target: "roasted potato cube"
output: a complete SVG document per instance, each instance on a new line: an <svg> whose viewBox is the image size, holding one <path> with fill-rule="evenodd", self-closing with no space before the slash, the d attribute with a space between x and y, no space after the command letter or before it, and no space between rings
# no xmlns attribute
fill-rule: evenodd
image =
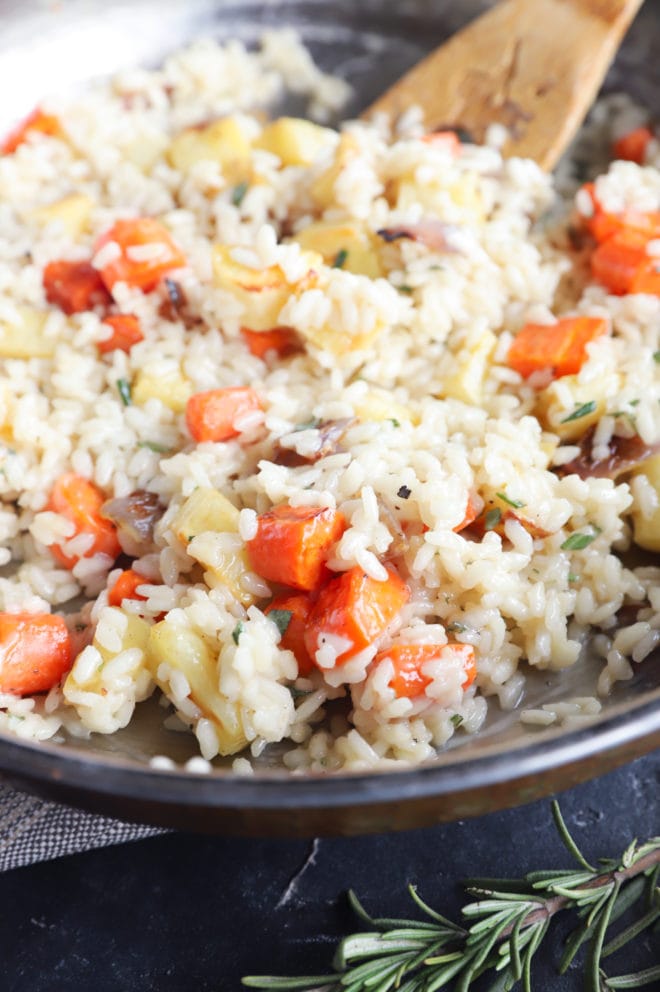
<svg viewBox="0 0 660 992"><path fill-rule="evenodd" d="M644 475L654 490L657 497L658 504L650 516L644 515L639 507L634 506L632 512L634 541L638 546L650 551L660 552L660 455L654 455L643 463L641 467L633 475Z"/></svg>
<svg viewBox="0 0 660 992"><path fill-rule="evenodd" d="M491 331L485 331L476 341L472 343L457 357L455 371L444 380L443 387L443 395L471 404L477 405L482 402L483 388L492 354L496 344L496 337Z"/></svg>
<svg viewBox="0 0 660 992"><path fill-rule="evenodd" d="M321 221L312 224L296 233L293 239L305 250L316 252L322 256L326 264L339 266L348 271L375 279L383 275L383 271L376 248L369 234L357 225L350 222L340 223Z"/></svg>
<svg viewBox="0 0 660 992"><path fill-rule="evenodd" d="M197 536L208 531L238 533L239 510L218 490L208 487L199 487L187 498L178 511L172 522L172 529L184 546Z"/></svg>
<svg viewBox="0 0 660 992"><path fill-rule="evenodd" d="M32 211L31 215L39 224L44 225L58 223L74 240L87 229L94 202L91 197L81 194L71 194L49 205L40 207Z"/></svg>
<svg viewBox="0 0 660 992"><path fill-rule="evenodd" d="M56 348L54 339L45 336L44 329L48 316L48 312L37 310L29 306L19 305L17 309L17 320L0 320L0 357L25 359L34 358L46 358L51 356Z"/></svg>
<svg viewBox="0 0 660 992"><path fill-rule="evenodd" d="M607 400L617 394L620 388L620 376L615 373L606 373L584 384L576 375L566 375L556 380L539 393L536 405L536 413L543 426L559 435L562 441L571 441L580 437L606 413ZM573 420L567 420L578 408L593 402L595 405L593 410Z"/></svg>
<svg viewBox="0 0 660 992"><path fill-rule="evenodd" d="M236 703L221 696L219 689L219 678L216 659L204 639L190 628L172 623L166 619L151 627L148 642L148 660L154 680L170 699L171 691L167 679L162 677L164 673L159 674L160 666L164 664L184 675L190 687L190 699L214 725L218 739L220 754L225 755L233 754L245 747L247 741L242 727L239 708Z"/></svg>
<svg viewBox="0 0 660 992"><path fill-rule="evenodd" d="M345 133L340 135L334 160L330 166L322 172L311 184L310 191L313 198L324 210L335 204L335 184L340 174L346 167L359 153L359 145L355 136L349 133Z"/></svg>
<svg viewBox="0 0 660 992"><path fill-rule="evenodd" d="M406 421L416 423L417 419L410 409L406 406L393 400L387 391L375 388L369 391L365 397L355 404L355 414L362 421L382 421L391 420L399 422Z"/></svg>
<svg viewBox="0 0 660 992"><path fill-rule="evenodd" d="M192 387L189 381L179 372L175 371L163 377L155 376L141 370L137 375L133 383L131 394L133 402L138 405L144 404L150 399L157 399L176 413L184 412L187 401L192 394Z"/></svg>
<svg viewBox="0 0 660 992"><path fill-rule="evenodd" d="M310 166L322 151L336 143L338 139L337 132L302 119L287 117L281 117L267 124L255 142L255 147L265 150L277 156L284 166Z"/></svg>
<svg viewBox="0 0 660 992"><path fill-rule="evenodd" d="M219 162L223 174L229 183L239 182L249 176L251 165L251 143L240 123L233 117L226 117L201 128L189 128L175 137L167 152L168 159L175 168L183 172L187 172L200 161L209 160Z"/></svg>

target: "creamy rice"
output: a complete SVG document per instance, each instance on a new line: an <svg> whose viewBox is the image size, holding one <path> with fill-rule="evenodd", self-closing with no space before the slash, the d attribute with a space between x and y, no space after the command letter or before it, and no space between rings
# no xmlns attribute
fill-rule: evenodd
<svg viewBox="0 0 660 992"><path fill-rule="evenodd" d="M636 438L650 456L660 442L660 295L611 295L590 276L584 228L594 211L593 199L561 173L558 186L531 161L500 158L496 132L485 147L426 141L414 112L391 133L386 122L347 122L340 130L306 124L273 139L261 110L289 88L304 93L317 120L334 115L346 96L345 84L320 72L291 32L268 33L259 54L205 40L171 57L160 70L127 72L70 103L52 97L41 108L60 122L56 136L34 133L0 161L0 561L0 612L66 613L84 597L69 673L44 696L0 692L0 729L32 739L114 732L129 723L137 705L157 690L178 727L195 734L201 754L185 767L204 775L217 755L236 754L235 773L250 774L250 759L285 741L284 764L292 770L354 768L426 761L456 733L475 734L491 705L521 709L525 724L575 726L601 709L594 696L525 709L525 671L577 666L589 636L604 664L595 691L604 696L660 643L659 568L626 566L620 556L637 542L654 553L660 485L641 459L615 479L569 471L576 458L607 459L621 439ZM326 553L326 577L358 570L373 583L386 583L392 567L406 584L410 597L367 647L338 662L354 641L329 629L306 671L266 609L279 588L248 553L264 513L281 504L338 511L346 526ZM141 216L156 217L185 260L148 290L117 280L106 303L68 315L44 293L44 268L56 261L88 262L102 274L123 256L117 241L98 241L117 221ZM95 538L51 506L52 487L68 472L90 480L108 501L148 492L159 505L148 537L131 546L120 527L123 558L95 551ZM607 318L608 332L590 343L579 371L557 378L543 370L525 378L506 361L513 341L527 323L546 325L572 315ZM594 182L603 210L660 211L660 152L652 140L643 165L615 160ZM236 417L231 438L194 441L185 415L191 395L248 386L259 402ZM410 696L397 690L394 654L401 648L433 651L421 666L424 690ZM103 321L109 312L137 317L143 338L127 350L105 350L114 332ZM288 327L292 348L258 354L241 328L260 334L272 327ZM615 138L641 120L621 99L595 111L593 134L611 111ZM128 262L147 266L168 255L166 242L129 246ZM128 567L138 573L137 597L114 603L115 584ZM184 534L182 521L200 492L207 499L207 521ZM213 146L208 128L229 119L233 136ZM477 669L468 680L461 652L440 649L468 645ZM212 524L214 494L222 494L225 525ZM54 544L71 560L68 568L51 553Z"/></svg>

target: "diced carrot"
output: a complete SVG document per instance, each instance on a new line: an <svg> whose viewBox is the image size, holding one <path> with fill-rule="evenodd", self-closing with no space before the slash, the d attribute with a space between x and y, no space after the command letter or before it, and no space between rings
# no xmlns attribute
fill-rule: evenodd
<svg viewBox="0 0 660 992"><path fill-rule="evenodd" d="M127 352L136 344L144 339L139 320L136 316L129 314L117 314L104 318L103 323L108 325L114 330L111 337L97 344L99 352L103 354L116 350Z"/></svg>
<svg viewBox="0 0 660 992"><path fill-rule="evenodd" d="M258 517L256 536L246 543L252 567L265 579L305 591L317 589L325 574L325 562L330 548L341 536L347 525L342 513L332 508L301 506L281 504Z"/></svg>
<svg viewBox="0 0 660 992"><path fill-rule="evenodd" d="M298 663L298 672L300 676L307 676L314 666L305 646L305 630L312 605L308 596L301 594L275 597L264 611L268 616L273 610L291 614L288 623L280 641L280 647L293 653Z"/></svg>
<svg viewBox="0 0 660 992"><path fill-rule="evenodd" d="M248 414L262 409L261 403L255 391L251 387L242 386L211 390L195 394L189 398L186 407L186 422L191 436L198 442L211 441L215 442L226 441L241 434L241 420Z"/></svg>
<svg viewBox="0 0 660 992"><path fill-rule="evenodd" d="M390 658L394 668L394 674L389 683L398 697L414 698L423 694L432 681L431 677L421 670L427 662L438 661L449 661L457 658L463 663L464 671L463 689L468 688L476 678L476 663L474 647L456 642L442 645L432 644L407 644L397 643L377 654L374 663Z"/></svg>
<svg viewBox="0 0 660 992"><path fill-rule="evenodd" d="M278 327L262 332L253 331L246 328L241 328L241 333L252 355L263 359L267 352L273 350L280 358L303 349L298 335L292 328L284 327Z"/></svg>
<svg viewBox="0 0 660 992"><path fill-rule="evenodd" d="M516 337L508 353L507 364L525 378L535 372L547 369L551 370L554 378L577 373L587 359L586 348L588 344L608 331L608 320L603 317L566 317L550 325L526 324Z"/></svg>
<svg viewBox="0 0 660 992"><path fill-rule="evenodd" d="M75 530L72 537L84 534L92 535L93 540L89 548L82 555L76 556L67 555L60 544L49 545L51 552L58 562L71 569L82 557L88 557L101 553L106 555L114 561L121 551L114 523L101 516L100 511L105 499L104 495L91 481L73 473L67 473L60 477L53 488L46 508L65 517L73 523Z"/></svg>
<svg viewBox="0 0 660 992"><path fill-rule="evenodd" d="M46 264L43 275L43 283L47 300L68 315L92 310L95 306L106 306L112 301L97 270L88 262L79 262L60 260Z"/></svg>
<svg viewBox="0 0 660 992"><path fill-rule="evenodd" d="M421 140L425 143L445 150L455 156L459 155L461 151L461 142L455 131L449 130L442 130L428 133L422 136Z"/></svg>
<svg viewBox="0 0 660 992"><path fill-rule="evenodd" d="M591 268L594 278L614 294L620 295L644 292L660 296L660 259L649 255L647 251L648 239L632 231L621 231L599 246L591 255Z"/></svg>
<svg viewBox="0 0 660 992"><path fill-rule="evenodd" d="M322 589L310 615L305 635L305 644L314 663L318 665L317 652L327 644L332 648L340 648L334 660L334 665L342 665L371 644L386 630L410 597L410 589L390 565L386 581L378 581L369 576L359 567L355 567L333 579Z"/></svg>
<svg viewBox="0 0 660 992"><path fill-rule="evenodd" d="M54 614L0 613L0 692L22 695L49 691L72 665L72 649L70 633L63 618Z"/></svg>
<svg viewBox="0 0 660 992"><path fill-rule="evenodd" d="M163 277L171 271L186 266L186 259L163 224L149 217L118 221L98 239L96 246L97 252L107 244L114 243L120 248L118 256L104 265L101 270L102 279L110 291L120 281L146 292L151 291Z"/></svg>
<svg viewBox="0 0 660 992"><path fill-rule="evenodd" d="M653 132L647 127L642 126L634 129L620 137L613 145L613 153L615 158L634 162L641 165L645 159L646 150L650 141L653 139Z"/></svg>
<svg viewBox="0 0 660 992"><path fill-rule="evenodd" d="M602 243L615 234L625 231L635 232L644 236L648 239L660 237L660 211L642 211L630 209L614 212L604 210L597 199L594 183L587 183L582 188L591 198L594 213L589 217L583 217L584 224L598 243Z"/></svg>
<svg viewBox="0 0 660 992"><path fill-rule="evenodd" d="M470 493L468 493L467 503L464 517L462 521L452 529L455 533L459 533L475 521L479 514L478 504L475 497Z"/></svg>
<svg viewBox="0 0 660 992"><path fill-rule="evenodd" d="M130 599L143 601L148 598L137 591L137 587L150 581L132 569L128 569L123 571L117 579L108 594L108 601L109 605L119 607L125 599Z"/></svg>
<svg viewBox="0 0 660 992"><path fill-rule="evenodd" d="M61 127L59 119L55 116L46 114L37 107L7 135L0 146L0 153L4 155L12 154L22 144L27 140L29 134L37 132L50 136L61 136Z"/></svg>

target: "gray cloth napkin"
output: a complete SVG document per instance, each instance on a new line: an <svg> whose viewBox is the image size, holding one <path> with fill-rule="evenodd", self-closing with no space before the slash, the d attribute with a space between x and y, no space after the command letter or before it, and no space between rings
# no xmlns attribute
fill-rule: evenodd
<svg viewBox="0 0 660 992"><path fill-rule="evenodd" d="M166 832L160 828L127 823L74 809L17 791L0 779L0 872L66 855L148 837Z"/></svg>

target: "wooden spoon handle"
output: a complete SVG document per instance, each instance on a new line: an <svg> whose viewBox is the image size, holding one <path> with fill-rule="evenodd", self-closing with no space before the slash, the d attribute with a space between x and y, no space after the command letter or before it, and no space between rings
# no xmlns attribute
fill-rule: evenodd
<svg viewBox="0 0 660 992"><path fill-rule="evenodd" d="M367 117L382 111L395 118L412 105L420 105L429 131L447 126L462 126L481 142L490 123L501 123L510 132L502 152L507 156L517 155L534 158L543 168L551 169L574 136L593 101L622 38L644 0L504 0L448 40L404 76L366 111Z"/></svg>

